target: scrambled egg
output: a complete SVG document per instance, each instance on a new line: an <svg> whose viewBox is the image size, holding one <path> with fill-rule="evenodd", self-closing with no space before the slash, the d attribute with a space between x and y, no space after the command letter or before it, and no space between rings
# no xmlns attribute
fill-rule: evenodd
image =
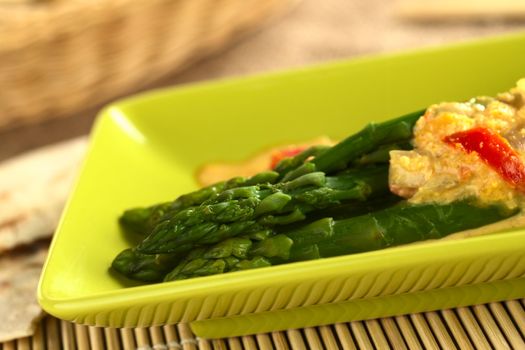
<svg viewBox="0 0 525 350"><path fill-rule="evenodd" d="M524 194L518 191L480 158L476 152L468 153L461 149L453 147L442 140L447 136L457 132L464 131L477 127L489 128L504 137L519 154L521 159L525 162L525 79L521 79L514 89L495 98L481 97L462 103L442 103L431 106L415 125L413 142L414 150L408 151L394 151L390 153L391 158L389 182L391 191L396 194L408 199L413 203L433 202L444 203L475 197L481 203L498 202L510 208L519 206Z"/></svg>

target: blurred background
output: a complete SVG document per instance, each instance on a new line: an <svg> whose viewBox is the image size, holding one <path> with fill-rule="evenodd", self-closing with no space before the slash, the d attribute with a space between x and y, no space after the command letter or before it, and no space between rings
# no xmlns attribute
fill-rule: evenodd
<svg viewBox="0 0 525 350"><path fill-rule="evenodd" d="M34 257L35 250L26 250L27 246L38 241L46 247L54 230L87 145L87 138L97 113L102 106L122 97L152 89L282 70L331 61L433 46L525 30L525 2L516 0L273 0L0 0L0 266L20 266L17 273L32 278L19 285L14 279L15 273L0 273L0 310L16 323L0 325L0 342L34 334L32 321L40 312L34 296L42 259L25 266L22 262ZM20 309L20 305L32 305L31 313ZM10 253L18 248L16 256Z"/></svg>
<svg viewBox="0 0 525 350"><path fill-rule="evenodd" d="M454 1L422 0L322 0L190 0L0 0L0 159L5 159L29 149L88 133L94 117L101 106L120 97L152 88L273 71L328 61L454 42L524 29L525 4L518 0L458 0Z"/></svg>

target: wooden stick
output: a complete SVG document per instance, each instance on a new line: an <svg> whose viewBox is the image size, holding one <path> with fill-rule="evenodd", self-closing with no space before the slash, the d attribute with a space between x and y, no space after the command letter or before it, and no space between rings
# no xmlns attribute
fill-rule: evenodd
<svg viewBox="0 0 525 350"><path fill-rule="evenodd" d="M94 350L103 350L104 348L104 343L103 332L102 328L98 327L90 326L88 329L89 338L90 338L91 349Z"/></svg>
<svg viewBox="0 0 525 350"><path fill-rule="evenodd" d="M120 328L120 333L122 341L123 347L125 349L134 349L136 348L136 344L133 332L133 329L129 328L122 328L121 330Z"/></svg>
<svg viewBox="0 0 525 350"><path fill-rule="evenodd" d="M386 318L380 319L381 324L384 330L385 334L393 348L397 350L406 350L407 348L399 330L393 318Z"/></svg>
<svg viewBox="0 0 525 350"><path fill-rule="evenodd" d="M347 323L339 323L335 325L335 329L339 339L343 348L343 350L356 350L357 348L353 339Z"/></svg>
<svg viewBox="0 0 525 350"><path fill-rule="evenodd" d="M35 350L45 350L45 340L43 332L43 328L44 320L40 320L36 326L35 328L35 332L32 338L32 349Z"/></svg>
<svg viewBox="0 0 525 350"><path fill-rule="evenodd" d="M306 339L309 348L314 349L322 348L322 344L317 333L316 328L306 328L305 327L304 332Z"/></svg>
<svg viewBox="0 0 525 350"><path fill-rule="evenodd" d="M60 346L61 339L60 337L59 322L57 319L53 318L46 318L45 327L46 339L46 343L47 349L60 349L61 345Z"/></svg>
<svg viewBox="0 0 525 350"><path fill-rule="evenodd" d="M491 346L480 327L476 319L471 312L470 308L467 307L457 308L456 310L460 319L465 327L466 330L473 344L476 349L490 348Z"/></svg>
<svg viewBox="0 0 525 350"><path fill-rule="evenodd" d="M167 325L163 326L163 331L166 342L167 345L169 350L178 350L182 349L182 344L181 346L179 338L177 332L177 331L174 325Z"/></svg>
<svg viewBox="0 0 525 350"><path fill-rule="evenodd" d="M227 348L231 350L242 350L243 348L241 342L241 341L238 337L235 337L231 338L227 338L228 346Z"/></svg>
<svg viewBox="0 0 525 350"><path fill-rule="evenodd" d="M75 324L75 330L77 342L77 349L80 350L86 350L90 349L90 344L88 331L88 327L83 325L77 324ZM46 334L47 338L48 337L50 336Z"/></svg>
<svg viewBox="0 0 525 350"><path fill-rule="evenodd" d="M360 348L368 349L372 349L373 347L372 343L370 340L366 330L362 322L356 321L350 323L350 327L353 333Z"/></svg>
<svg viewBox="0 0 525 350"><path fill-rule="evenodd" d="M75 350L75 336L73 326L73 324L69 322L65 321L61 321L60 324L60 329L62 346L64 350Z"/></svg>
<svg viewBox="0 0 525 350"><path fill-rule="evenodd" d="M273 344L277 350L287 350L289 349L285 334L284 332L272 332L271 335L273 342Z"/></svg>
<svg viewBox="0 0 525 350"><path fill-rule="evenodd" d="M457 348L448 331L442 321L438 313L436 312L426 312L425 315L427 320L441 347L445 349L455 349Z"/></svg>
<svg viewBox="0 0 525 350"><path fill-rule="evenodd" d="M509 315L505 309L502 303L490 303L489 307L496 321L502 330L506 338L509 342L512 348L517 349L525 349L525 343L522 338Z"/></svg>
<svg viewBox="0 0 525 350"><path fill-rule="evenodd" d="M389 344L378 320L374 319L370 320L363 321L370 335L371 339L375 346L375 348L382 349L390 349Z"/></svg>
<svg viewBox="0 0 525 350"><path fill-rule="evenodd" d="M120 350L121 348L120 342L119 339L119 333L117 328L109 328L109 327L104 329L104 334L106 346L107 349L116 350Z"/></svg>
<svg viewBox="0 0 525 350"><path fill-rule="evenodd" d="M245 349L248 350L257 350L257 346L254 336L248 335L250 336L243 336L242 339L242 343Z"/></svg>
<svg viewBox="0 0 525 350"><path fill-rule="evenodd" d="M415 330L410 321L409 316L396 316L395 319L401 333L407 344L410 349L415 349L422 348Z"/></svg>
<svg viewBox="0 0 525 350"><path fill-rule="evenodd" d="M496 322L493 318L488 309L486 305L477 305L472 307L474 312L481 325L494 347L498 349L511 349L507 341L504 336L501 332Z"/></svg>
<svg viewBox="0 0 525 350"><path fill-rule="evenodd" d="M260 349L270 349L273 347L271 339L269 335L270 334L257 334L256 336L257 342L258 344Z"/></svg>
<svg viewBox="0 0 525 350"><path fill-rule="evenodd" d="M517 300L511 300L513 301L509 301L505 302L506 305L512 317L512 318L520 330L522 330L522 334L525 338L525 310Z"/></svg>
<svg viewBox="0 0 525 350"><path fill-rule="evenodd" d="M411 314L410 317L423 343L425 349L439 349L439 346L426 320L422 314Z"/></svg>
<svg viewBox="0 0 525 350"><path fill-rule="evenodd" d="M452 334L454 338L457 342L461 350L473 350L474 348L466 332L463 328L461 324L453 310L442 310L441 313L446 322L446 323Z"/></svg>

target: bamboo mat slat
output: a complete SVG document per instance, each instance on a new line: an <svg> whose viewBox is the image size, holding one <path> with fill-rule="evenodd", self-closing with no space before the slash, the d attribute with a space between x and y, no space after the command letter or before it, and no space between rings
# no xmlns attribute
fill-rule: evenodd
<svg viewBox="0 0 525 350"><path fill-rule="evenodd" d="M75 329L77 349L80 350L86 350L90 348L90 341L89 337L88 328L81 325L75 325L74 329Z"/></svg>
<svg viewBox="0 0 525 350"><path fill-rule="evenodd" d="M105 340L106 348L114 350L120 350L122 349L120 341L119 336L118 330L114 328L105 328L104 331ZM165 343L165 341L162 341L158 343ZM167 348L166 346L163 347Z"/></svg>
<svg viewBox="0 0 525 350"><path fill-rule="evenodd" d="M510 316L507 312L504 306L500 303L492 303L488 305L491 312L494 317L495 322L497 323L509 344L513 349L519 348L519 347L525 345L519 341L520 337L521 337L514 325Z"/></svg>
<svg viewBox="0 0 525 350"><path fill-rule="evenodd" d="M343 324L341 323L335 325L336 332L337 336L341 342L342 349L345 350L353 350L357 349L357 347L352 336L347 324Z"/></svg>
<svg viewBox="0 0 525 350"><path fill-rule="evenodd" d="M418 337L421 341L425 349L439 349L435 336L432 331L423 314L414 314L409 316L413 323L414 327L417 331Z"/></svg>
<svg viewBox="0 0 525 350"><path fill-rule="evenodd" d="M409 349L422 349L418 336L408 316L399 316L395 318L395 319L402 335Z"/></svg>
<svg viewBox="0 0 525 350"><path fill-rule="evenodd" d="M439 314L436 312L430 312L425 315L428 322L432 331L436 338L441 348L446 349L451 349L449 350L457 349L456 345L441 319Z"/></svg>
<svg viewBox="0 0 525 350"><path fill-rule="evenodd" d="M457 316L453 310L443 310L441 313L451 333L453 338L457 341L459 348L463 350L473 350L474 348L466 332L462 326Z"/></svg>
<svg viewBox="0 0 525 350"><path fill-rule="evenodd" d="M356 340L358 347L364 349L369 349L373 348L372 343L369 338L366 329L363 322L357 322L355 321L350 323L350 328Z"/></svg>
<svg viewBox="0 0 525 350"><path fill-rule="evenodd" d="M364 322L367 328L368 333L372 341L376 348L383 349L389 349L390 347L384 332L378 320L368 320Z"/></svg>
<svg viewBox="0 0 525 350"><path fill-rule="evenodd" d="M256 350L257 348L257 346L255 340L253 336L243 336L242 338L242 342L244 349L251 350Z"/></svg>
<svg viewBox="0 0 525 350"><path fill-rule="evenodd" d="M174 327L170 325L167 325L162 327L162 332L165 338L166 343L168 350L173 350L182 348L179 341L178 335Z"/></svg>
<svg viewBox="0 0 525 350"><path fill-rule="evenodd" d="M386 318L283 331L223 339L202 339L195 336L187 324L168 325L157 327L129 329L99 328L74 324L51 317L46 317L40 321L33 337L23 338L0 344L0 350L81 350L85 349L104 350L257 350L275 349L279 350L334 349L350 350L365 349L487 349L525 349L525 300L513 300L504 302Z"/></svg>
<svg viewBox="0 0 525 350"><path fill-rule="evenodd" d="M179 334L180 342L181 345L183 350L196 350L199 343L191 331L188 325L184 324L180 324L176 326Z"/></svg>
<svg viewBox="0 0 525 350"><path fill-rule="evenodd" d="M321 348L322 344L317 332L315 328L306 328L304 329L304 333L306 340L307 344L312 348Z"/></svg>
<svg viewBox="0 0 525 350"><path fill-rule="evenodd" d="M15 350L16 348L16 341L10 341L3 344L3 350Z"/></svg>
<svg viewBox="0 0 525 350"><path fill-rule="evenodd" d="M380 320L380 321L386 337L391 345L393 349L400 350L406 350L408 349L402 336L394 319L392 318L384 318Z"/></svg>
<svg viewBox="0 0 525 350"><path fill-rule="evenodd" d="M482 328L492 344L495 348L500 349L511 349L503 335L499 329L495 321L492 317L486 305L478 305L473 307L474 312L478 320L482 321L481 324Z"/></svg>
<svg viewBox="0 0 525 350"><path fill-rule="evenodd" d="M271 336L274 347L278 350L288 350L290 349L285 335L283 332L272 332Z"/></svg>
<svg viewBox="0 0 525 350"><path fill-rule="evenodd" d="M290 346L292 350L306 350L306 346L301 333L299 330L294 329L292 330L288 330L287 332L287 336L290 343Z"/></svg>
<svg viewBox="0 0 525 350"><path fill-rule="evenodd" d="M45 348L45 337L43 332L43 328L40 326L41 327L37 327L31 341L33 350L44 350Z"/></svg>
<svg viewBox="0 0 525 350"><path fill-rule="evenodd" d="M512 300L514 301L510 301L506 302L507 309L508 309L514 322L516 325L518 330L521 330L521 336L525 338L525 311L519 301Z"/></svg>
<svg viewBox="0 0 525 350"><path fill-rule="evenodd" d="M229 338L228 341L228 345L227 349L236 350L242 350L243 348L241 342L239 338L235 337L236 338Z"/></svg>
<svg viewBox="0 0 525 350"><path fill-rule="evenodd" d="M257 335L256 336L257 344L260 349L270 349L274 348L271 340L269 335L267 334L259 334Z"/></svg>
<svg viewBox="0 0 525 350"><path fill-rule="evenodd" d="M30 339L28 338L21 338L23 339L18 339L16 345L17 343L17 349L22 350L30 350Z"/></svg>

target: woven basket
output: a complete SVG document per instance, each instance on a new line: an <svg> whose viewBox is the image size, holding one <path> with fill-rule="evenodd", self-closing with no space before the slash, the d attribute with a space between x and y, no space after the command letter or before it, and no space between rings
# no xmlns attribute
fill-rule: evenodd
<svg viewBox="0 0 525 350"><path fill-rule="evenodd" d="M234 39L237 35L257 26L288 8L298 0L69 0L45 5L19 6L0 6L0 129L8 127L66 115L107 102L183 68L189 63L222 47Z"/></svg>

